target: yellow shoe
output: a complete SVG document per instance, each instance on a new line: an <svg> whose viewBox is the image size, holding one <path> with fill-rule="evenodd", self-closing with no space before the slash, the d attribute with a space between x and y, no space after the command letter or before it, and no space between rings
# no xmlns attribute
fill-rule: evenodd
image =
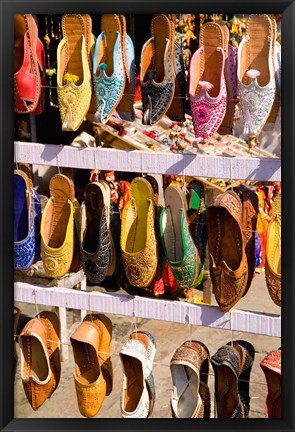
<svg viewBox="0 0 295 432"><path fill-rule="evenodd" d="M266 253L265 270L266 282L269 293L273 301L276 305L281 306L281 192L278 192L274 198L274 204L273 215L268 228L266 246Z"/></svg>
<svg viewBox="0 0 295 432"><path fill-rule="evenodd" d="M90 65L89 66L91 45L93 41L91 34L92 23L90 15L67 14L62 17L62 24L63 38L58 46L57 53L57 88L61 119L62 121L62 130L67 131L73 131L77 130L83 121L89 109L92 95L92 83Z"/></svg>
<svg viewBox="0 0 295 432"><path fill-rule="evenodd" d="M152 281L156 273L158 258L158 248L155 231L154 222L154 213L153 190L149 182L143 178L138 177L133 180L130 187L131 200L125 206L122 212L122 220L120 244L121 248L123 265L129 282L134 286L144 288L148 286Z"/></svg>
<svg viewBox="0 0 295 432"><path fill-rule="evenodd" d="M73 182L67 176L60 174L56 174L51 178L49 187L50 189L50 198L47 203L44 210L41 221L41 247L43 264L45 272L51 277L55 278L64 276L69 270L73 259L74 249L74 189Z"/></svg>

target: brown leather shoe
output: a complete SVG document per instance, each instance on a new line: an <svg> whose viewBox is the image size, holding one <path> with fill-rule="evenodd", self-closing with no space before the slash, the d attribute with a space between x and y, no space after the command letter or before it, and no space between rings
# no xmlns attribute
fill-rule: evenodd
<svg viewBox="0 0 295 432"><path fill-rule="evenodd" d="M208 240L210 274L213 286L215 296L221 310L225 312L230 310L238 301L243 295L247 287L248 275L248 266L242 230L242 205L239 197L235 192L229 191L217 196L214 202L207 210Z"/></svg>
<svg viewBox="0 0 295 432"><path fill-rule="evenodd" d="M107 393L110 393L112 386L112 369L110 357L111 324L108 318L102 315L88 315L70 338L73 349L75 363L74 376L78 405L81 414L86 417L94 417L99 411Z"/></svg>
<svg viewBox="0 0 295 432"><path fill-rule="evenodd" d="M20 310L16 307L14 305L14 378L15 378L17 362L18 361L18 357L16 349L16 344L15 337L17 333L17 328L20 314Z"/></svg>
<svg viewBox="0 0 295 432"><path fill-rule="evenodd" d="M24 328L19 338L21 361L21 377L23 382L23 386L28 400L34 411L38 410L43 404L53 393L56 389L59 383L61 369L59 347L60 341L59 339L60 327L59 319L55 313L46 311L40 313L37 317L29 321Z"/></svg>
<svg viewBox="0 0 295 432"><path fill-rule="evenodd" d="M268 389L268 393L266 401L265 413L267 418L281 418L281 349L272 351L261 361L260 365L265 375L267 383Z"/></svg>

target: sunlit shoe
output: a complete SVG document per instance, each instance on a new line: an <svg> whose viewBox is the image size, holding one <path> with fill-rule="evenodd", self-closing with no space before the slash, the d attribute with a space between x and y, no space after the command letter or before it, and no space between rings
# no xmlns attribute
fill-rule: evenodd
<svg viewBox="0 0 295 432"><path fill-rule="evenodd" d="M124 418L148 418L152 413L155 401L155 390L154 381L152 373L154 356L156 352L156 346L152 334L146 331L134 331L120 350L120 357L123 370L123 381L121 403L121 416Z"/></svg>
<svg viewBox="0 0 295 432"><path fill-rule="evenodd" d="M266 246L265 273L266 282L269 293L273 301L276 305L281 306L281 193L277 192L273 199L274 203L273 215L269 224L267 233Z"/></svg>
<svg viewBox="0 0 295 432"><path fill-rule="evenodd" d="M263 359L260 365L265 375L268 391L266 402L265 413L267 418L281 418L281 350L273 350Z"/></svg>
<svg viewBox="0 0 295 432"><path fill-rule="evenodd" d="M49 186L50 192L50 197L43 212L41 222L41 246L43 266L46 273L51 277L55 278L64 276L70 269L74 254L74 187L72 181L66 176L62 174L56 174L51 178Z"/></svg>
<svg viewBox="0 0 295 432"><path fill-rule="evenodd" d="M247 19L245 36L239 45L238 52L238 69L237 73L238 81L238 90L240 98L240 106L243 117L244 125L244 129L243 134L247 135L250 139L255 139L260 133L270 114L275 100L276 92L276 82L274 69L273 48L273 35L272 24L269 18L266 14L253 14Z"/></svg>
<svg viewBox="0 0 295 432"><path fill-rule="evenodd" d="M224 72L225 61L224 44L224 33L221 27L216 23L211 22L203 25L200 31L200 47L194 54L190 63L190 72L189 95L191 111L194 128L195 136L200 139L205 140L212 136L218 129L222 123L226 111L227 101L227 93Z"/></svg>
<svg viewBox="0 0 295 432"><path fill-rule="evenodd" d="M75 364L74 371L74 378L79 411L85 417L94 417L99 411L105 398L107 385L102 370L100 356L100 348L101 330L94 322L86 320L82 322L71 336L70 339L73 350Z"/></svg>
<svg viewBox="0 0 295 432"><path fill-rule="evenodd" d="M122 29L119 15L115 14L103 14L101 24L102 33L97 37L93 60L93 80L96 104L96 112L94 118L96 122L106 123L115 111L123 95L125 86L126 78L125 65L123 61L122 38ZM128 38L128 46L131 54L132 48ZM126 41L123 45L127 46Z"/></svg>
<svg viewBox="0 0 295 432"><path fill-rule="evenodd" d="M89 15L67 14L62 17L62 26L63 38L58 46L57 53L57 88L60 112L62 124L62 130L67 131L76 131L82 123L89 109L92 93L92 87L91 72L89 64L89 48L92 42L91 31L91 18Z"/></svg>
<svg viewBox="0 0 295 432"><path fill-rule="evenodd" d="M40 253L40 232L41 208L39 196L37 192L31 185L29 177L21 170L14 170L14 270L25 270L27 269L38 260Z"/></svg>
<svg viewBox="0 0 295 432"><path fill-rule="evenodd" d="M206 346L200 342L196 341L187 341L176 350L170 362L170 367L173 384L173 390L171 396L171 406L172 416L176 418L210 418L210 394L208 384L208 378L210 354Z"/></svg>
<svg viewBox="0 0 295 432"><path fill-rule="evenodd" d="M187 206L186 199L179 187L170 186L166 188L164 195L165 197L165 207L160 215L160 227L161 237L164 253L175 278L180 287L185 290L196 286L201 268L200 267L200 258L196 247L190 233L188 223L186 212Z"/></svg>
<svg viewBox="0 0 295 432"><path fill-rule="evenodd" d="M60 325L58 317L55 313L45 311L40 313L37 317L28 322L21 333L19 339L21 366L21 377L27 398L34 411L38 410L53 393L59 384L61 368L59 347L60 343L59 335L60 331Z"/></svg>
<svg viewBox="0 0 295 432"><path fill-rule="evenodd" d="M100 283L105 279L110 265L111 257L111 242L109 229L110 219L110 191L109 194L109 200L105 199L105 194L103 185L97 182L93 182L88 184L85 191L85 199L80 208L80 241L82 265L86 277L93 283Z"/></svg>
<svg viewBox="0 0 295 432"><path fill-rule="evenodd" d="M209 265L210 275L216 300L221 310L225 312L230 310L244 294L247 286L248 278L248 265L245 251L244 238L242 230L242 204L236 192L228 191L217 196L213 204L208 207L206 215L207 219L208 237Z"/></svg>
<svg viewBox="0 0 295 432"><path fill-rule="evenodd" d="M142 99L142 107L143 115L142 120L143 124L151 125L159 121L168 110L172 102L175 91L174 47L174 29L169 19L166 15L160 14L153 17L151 23L151 38L144 44L141 54L141 63L140 80Z"/></svg>
<svg viewBox="0 0 295 432"><path fill-rule="evenodd" d="M131 199L123 208L121 220L121 236L120 243L122 255L122 261L126 275L129 281L133 286L143 288L148 287L154 278L157 270L158 258L158 247L156 237L154 222L154 213L153 190L149 182L143 178L137 177L132 182L130 188L130 193Z"/></svg>

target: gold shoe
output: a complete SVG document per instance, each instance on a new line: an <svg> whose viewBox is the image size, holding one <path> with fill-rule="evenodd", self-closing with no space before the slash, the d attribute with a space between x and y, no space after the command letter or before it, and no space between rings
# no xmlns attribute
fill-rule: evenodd
<svg viewBox="0 0 295 432"><path fill-rule="evenodd" d="M62 24L63 38L58 46L57 53L57 88L61 119L62 121L62 130L67 131L73 131L77 130L83 121L89 109L92 95L92 85L91 72L89 63L90 59L90 51L93 40L91 36L92 23L90 15L70 14L65 14L62 19Z"/></svg>
<svg viewBox="0 0 295 432"><path fill-rule="evenodd" d="M120 243L121 248L123 265L129 282L134 286L144 288L149 286L153 279L156 273L158 260L158 248L155 231L154 222L154 213L153 190L149 182L143 178L136 177L132 182L130 188L131 199L125 206L122 212L122 221Z"/></svg>
<svg viewBox="0 0 295 432"><path fill-rule="evenodd" d="M266 246L266 251L265 272L266 282L269 293L273 301L276 305L281 306L281 192L278 192L274 197L274 206L273 215L269 224L267 235Z"/></svg>

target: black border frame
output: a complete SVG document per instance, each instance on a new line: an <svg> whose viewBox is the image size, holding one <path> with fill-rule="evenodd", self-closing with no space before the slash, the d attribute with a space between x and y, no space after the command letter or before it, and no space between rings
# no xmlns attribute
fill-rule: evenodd
<svg viewBox="0 0 295 432"><path fill-rule="evenodd" d="M295 345L294 316L295 305L293 288L294 284L294 217L294 192L295 181L293 176L295 136L294 129L295 99L294 82L295 72L294 61L295 57L294 44L295 5L293 0L276 1L272 0L249 0L245 2L230 0L223 2L217 0L197 2L192 0L185 0L181 3L176 0L149 1L128 0L123 2L118 0L88 0L84 2L77 0L50 1L46 0L17 1L11 0L1 0L0 5L0 63L1 67L0 84L0 130L1 136L0 159L0 287L0 382L1 389L0 398L0 431L46 431L107 430L111 432L135 430L138 432L152 430L156 432L164 430L172 432L179 430L192 431L203 429L210 431L221 431L240 430L247 431L278 430L286 432L295 430L294 411L294 349ZM13 196L13 67L13 13L49 14L54 13L114 13L122 13L218 13L282 13L282 162L283 166L282 175L283 244L282 249L283 287L282 340L283 383L282 404L283 416L282 420L266 419L233 420L207 419L195 421L190 419L179 421L175 419L141 419L137 420L109 419L14 419L13 364L13 318L11 313L13 306Z"/></svg>

